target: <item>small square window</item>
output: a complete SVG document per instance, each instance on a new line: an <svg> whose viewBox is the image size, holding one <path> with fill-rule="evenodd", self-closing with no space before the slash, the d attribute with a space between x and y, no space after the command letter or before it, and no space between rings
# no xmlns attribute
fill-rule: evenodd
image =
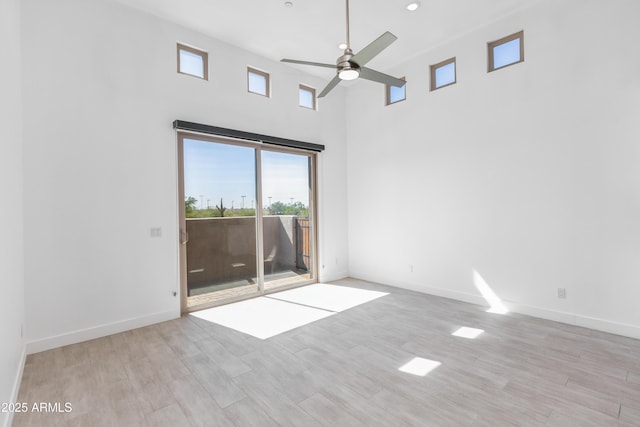
<svg viewBox="0 0 640 427"><path fill-rule="evenodd" d="M249 92L261 95L268 97L270 96L269 92L269 74L265 72L249 67L247 68L248 88Z"/></svg>
<svg viewBox="0 0 640 427"><path fill-rule="evenodd" d="M492 42L488 43L488 72L489 72L524 61L524 48L523 31L519 32Z"/></svg>
<svg viewBox="0 0 640 427"><path fill-rule="evenodd" d="M396 86L386 85L386 105L390 105L404 100L406 99L406 84L402 86ZM405 76L400 79L405 80Z"/></svg>
<svg viewBox="0 0 640 427"><path fill-rule="evenodd" d="M430 75L431 81L430 86L430 90L433 91L440 88L451 85L456 83L456 58L454 57L430 66Z"/></svg>
<svg viewBox="0 0 640 427"><path fill-rule="evenodd" d="M299 87L299 106L310 109L316 110L316 92L313 88L300 84Z"/></svg>
<svg viewBox="0 0 640 427"><path fill-rule="evenodd" d="M177 58L178 62L177 69L178 73L189 75L203 79L208 81L208 53L191 47L180 44L177 44Z"/></svg>

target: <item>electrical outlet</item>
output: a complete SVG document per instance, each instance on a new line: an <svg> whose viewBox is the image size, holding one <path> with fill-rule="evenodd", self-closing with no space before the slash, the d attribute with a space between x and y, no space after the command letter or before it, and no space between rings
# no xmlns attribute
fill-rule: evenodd
<svg viewBox="0 0 640 427"><path fill-rule="evenodd" d="M162 228L160 227L154 227L150 228L150 236L153 238L158 238L162 236Z"/></svg>
<svg viewBox="0 0 640 427"><path fill-rule="evenodd" d="M558 288L557 291L557 297L560 299L566 299L566 289L564 288Z"/></svg>

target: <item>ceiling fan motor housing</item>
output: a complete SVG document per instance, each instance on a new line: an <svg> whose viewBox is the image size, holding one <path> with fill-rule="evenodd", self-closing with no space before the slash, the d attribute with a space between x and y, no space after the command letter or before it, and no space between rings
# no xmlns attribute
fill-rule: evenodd
<svg viewBox="0 0 640 427"><path fill-rule="evenodd" d="M337 63L338 72L348 70L354 70L359 72L360 68L356 63L351 61L351 58L354 56L352 51L350 48L346 48L343 55L338 58L336 63Z"/></svg>

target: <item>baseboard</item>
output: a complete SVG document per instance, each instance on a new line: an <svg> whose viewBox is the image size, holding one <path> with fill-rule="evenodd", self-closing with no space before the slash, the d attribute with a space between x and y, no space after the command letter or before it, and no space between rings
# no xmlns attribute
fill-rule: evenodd
<svg viewBox="0 0 640 427"><path fill-rule="evenodd" d="M553 310L516 303L512 301L503 300L504 305L511 312L530 316L600 331L632 338L640 339L640 326L622 323L609 320L581 315L573 313ZM359 274L355 273L350 276L357 279L380 283L399 288L441 297L447 298L482 306L487 306L486 301L481 296L451 290L420 285L404 282L380 282L379 278L370 277L366 274Z"/></svg>
<svg viewBox="0 0 640 427"><path fill-rule="evenodd" d="M572 325L576 325L577 316L572 313L546 309L507 301L503 302L510 312L521 314L544 319ZM596 327L591 329L597 329Z"/></svg>
<svg viewBox="0 0 640 427"><path fill-rule="evenodd" d="M486 305L486 301L481 296L477 295L454 291L442 288L431 287L408 282L394 280L388 281L381 281L379 277L375 277L364 273L352 273L349 277L360 280L363 280L399 288L427 294L469 303L477 305Z"/></svg>
<svg viewBox="0 0 640 427"><path fill-rule="evenodd" d="M23 344L22 352L20 362L16 374L12 390L11 396L8 402L18 402L19 392L25 365L26 361L27 353L26 344ZM11 427L13 420L14 411L9 411L5 419L4 423L4 427Z"/></svg>
<svg viewBox="0 0 640 427"><path fill-rule="evenodd" d="M573 313L558 311L518 304L509 301L505 301L506 307L513 312L572 325L631 338L640 339L640 327L634 325L617 322L609 320L586 316Z"/></svg>
<svg viewBox="0 0 640 427"><path fill-rule="evenodd" d="M71 332L28 342L26 346L27 354L32 354L72 344L99 338L110 335L178 318L180 317L180 313L173 310L171 311L156 313L146 316L130 319Z"/></svg>
<svg viewBox="0 0 640 427"><path fill-rule="evenodd" d="M582 316L576 316L576 321L575 325L587 328L601 331L637 339L640 339L640 327L634 325L610 321L597 318Z"/></svg>
<svg viewBox="0 0 640 427"><path fill-rule="evenodd" d="M481 296L477 295L454 291L442 288L418 286L418 285L407 283L406 285L402 284L398 285L398 287L414 291L456 300L476 305L487 306L486 301Z"/></svg>

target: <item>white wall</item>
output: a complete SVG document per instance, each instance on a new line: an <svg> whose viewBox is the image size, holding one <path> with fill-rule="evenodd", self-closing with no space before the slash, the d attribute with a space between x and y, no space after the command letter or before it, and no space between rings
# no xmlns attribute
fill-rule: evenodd
<svg viewBox="0 0 640 427"><path fill-rule="evenodd" d="M424 53L391 71L407 77L407 101L385 108L383 90L371 84L358 84L348 91L348 110L349 263L351 275L412 289L477 302L483 301L473 282L475 270L513 310L640 337L640 262L640 143L640 58L637 54L639 2L629 1L572 0L557 2L548 0ZM486 73L486 43L524 29L526 62L491 73ZM428 87L428 66L454 56L458 57L458 84L430 93ZM565 301L556 297L557 287L567 288Z"/></svg>
<svg viewBox="0 0 640 427"><path fill-rule="evenodd" d="M630 54L639 35L633 20L639 9L633 0L621 0L608 7L598 0L545 1L525 12L508 17L419 56L391 71L408 79L408 100L385 108L382 86L364 81L349 87L346 107L343 87L322 100L319 113L297 107L297 82L322 88L325 81L135 10L106 1L25 0L22 12L24 135L24 217L26 325L30 351L36 351L177 316L180 302L171 295L178 287L176 149L171 121L181 119L326 144L319 166L320 280L353 276L477 302L481 300L472 280L475 269L512 309L640 337L640 313L635 309L640 271L633 259L639 251L637 146L640 105L640 58ZM486 42L525 29L526 62L494 73L486 74ZM210 82L175 73L175 42L192 44L210 52ZM14 344L1 368L14 376L21 345L18 327L22 322L21 303L3 311L2 330ZM458 85L428 93L427 66L454 55L458 58ZM11 266L5 276L17 283L13 300L21 301L21 274L20 227L6 227L12 221L1 221L13 237L1 243ZM269 99L245 93L246 64L271 71L273 96ZM9 96L0 101L3 112L21 101L16 86L9 85ZM3 201L22 197L18 178L3 190ZM20 176L20 163L3 160L2 174ZM164 237L151 240L148 229L160 226ZM2 69L13 74L0 82L19 81L20 72ZM567 288L567 300L556 299L557 287ZM21 213L2 211L18 224ZM0 120L20 120L10 110ZM17 23L14 12L1 15ZM13 23L2 30L18 31ZM17 10L17 0L7 6Z"/></svg>
<svg viewBox="0 0 640 427"><path fill-rule="evenodd" d="M25 158L25 244L27 317L29 348L31 352L178 316L180 303L171 293L178 288L178 238L176 146L172 120L179 119L318 143L328 147L321 157L320 191L323 208L320 213L322 278L343 277L347 271L346 219L345 156L344 100L342 90L323 100L317 113L297 106L298 82L321 88L324 81L141 12L103 0L88 2L80 0L25 0L23 10ZM210 78L208 82L176 73L176 42L191 44L210 52ZM272 98L268 99L246 92L246 65L268 70L272 77ZM162 227L162 238L150 238L150 227Z"/></svg>
<svg viewBox="0 0 640 427"><path fill-rule="evenodd" d="M0 69L0 152L0 214L0 291L2 295L0 301L0 402L11 402L16 400L20 377L24 360L24 342L22 338L22 327L24 320L24 292L22 214L23 191L22 174L21 70L20 27L20 0L8 0L0 2L0 55L3 64ZM11 418L10 413L0 413L0 425L9 425Z"/></svg>

